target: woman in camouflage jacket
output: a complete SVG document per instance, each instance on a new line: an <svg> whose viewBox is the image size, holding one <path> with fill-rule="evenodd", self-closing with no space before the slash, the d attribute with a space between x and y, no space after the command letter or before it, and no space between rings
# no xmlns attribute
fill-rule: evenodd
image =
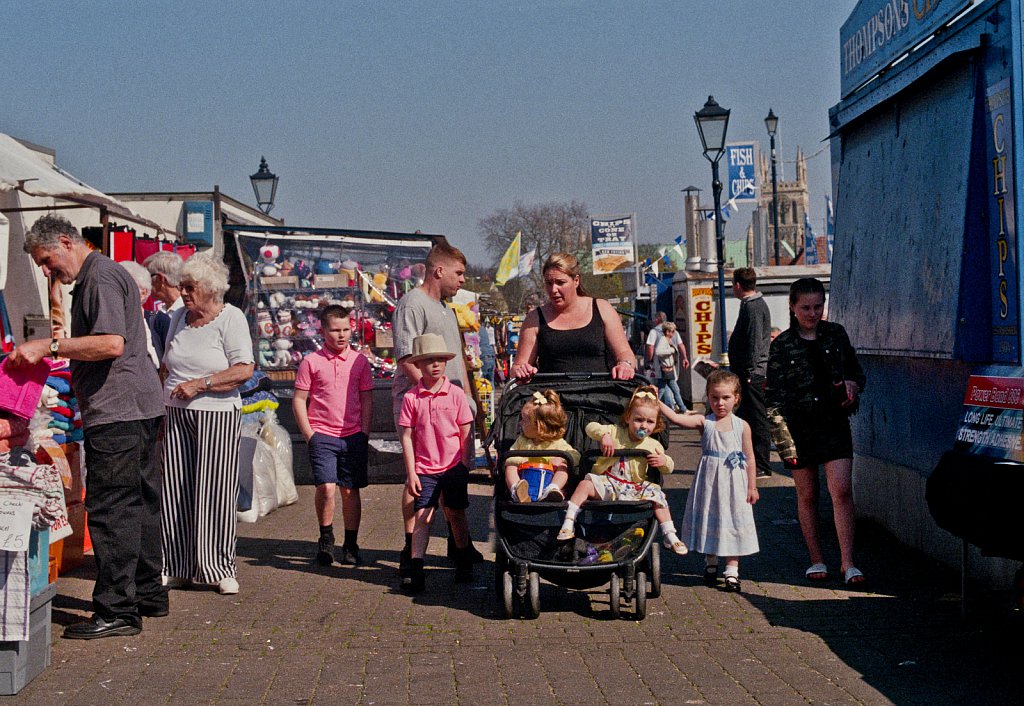
<svg viewBox="0 0 1024 706"><path fill-rule="evenodd" d="M824 286L813 277L795 281L790 290L790 326L771 343L767 374L766 401L773 439L786 467L792 470L798 501L798 517L812 563L805 576L811 580L824 580L828 576L817 532L818 466L824 464L827 483L832 499L844 580L849 584L862 582L865 576L853 565L854 515L852 492L852 439L849 417L856 409L859 395L865 386L865 377L846 332L841 325L822 320L825 297Z"/></svg>

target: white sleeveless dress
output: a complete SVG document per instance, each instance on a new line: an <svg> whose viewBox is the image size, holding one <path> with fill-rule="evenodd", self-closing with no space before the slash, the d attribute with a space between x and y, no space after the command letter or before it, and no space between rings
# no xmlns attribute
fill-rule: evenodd
<svg viewBox="0 0 1024 706"><path fill-rule="evenodd" d="M752 506L747 501L747 461L742 449L742 421L733 414L733 430L723 432L717 431L715 415L707 415L702 434L702 456L687 501L680 538L695 552L724 556L743 556L757 553L759 548Z"/></svg>

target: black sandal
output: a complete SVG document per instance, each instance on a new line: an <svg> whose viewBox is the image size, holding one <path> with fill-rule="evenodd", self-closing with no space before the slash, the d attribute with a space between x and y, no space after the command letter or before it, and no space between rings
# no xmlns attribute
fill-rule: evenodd
<svg viewBox="0 0 1024 706"><path fill-rule="evenodd" d="M739 593L741 590L741 584L739 579L735 576L726 576L725 581L724 590L728 592L734 592Z"/></svg>
<svg viewBox="0 0 1024 706"><path fill-rule="evenodd" d="M718 579L718 567L716 563L715 565L706 565L704 569L703 578L704 584L711 587L716 586Z"/></svg>

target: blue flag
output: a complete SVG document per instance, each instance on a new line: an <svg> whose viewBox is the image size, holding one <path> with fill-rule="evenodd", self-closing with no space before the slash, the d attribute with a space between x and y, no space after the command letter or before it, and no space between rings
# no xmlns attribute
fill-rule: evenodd
<svg viewBox="0 0 1024 706"><path fill-rule="evenodd" d="M819 261L816 241L808 215L805 212L805 241L804 264L811 265L818 265Z"/></svg>

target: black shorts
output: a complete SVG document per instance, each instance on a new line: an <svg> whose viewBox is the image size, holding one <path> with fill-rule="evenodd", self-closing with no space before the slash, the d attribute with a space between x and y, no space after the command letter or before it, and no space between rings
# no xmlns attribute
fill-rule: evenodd
<svg viewBox="0 0 1024 706"><path fill-rule="evenodd" d="M317 432L308 440L308 450L313 478L316 485L327 484L336 484L345 488L354 489L365 488L368 484L367 468L368 464L368 436L361 431L346 437L336 437Z"/></svg>
<svg viewBox="0 0 1024 706"><path fill-rule="evenodd" d="M440 474L417 474L422 488L420 494L414 500L414 506L415 510L438 507L440 496L444 493L444 506L451 510L463 510L469 506L468 491L469 469L461 462Z"/></svg>
<svg viewBox="0 0 1024 706"><path fill-rule="evenodd" d="M848 416L823 411L819 414L803 416L786 421L796 448L797 460L801 467L817 466L833 460L853 458L852 434Z"/></svg>

